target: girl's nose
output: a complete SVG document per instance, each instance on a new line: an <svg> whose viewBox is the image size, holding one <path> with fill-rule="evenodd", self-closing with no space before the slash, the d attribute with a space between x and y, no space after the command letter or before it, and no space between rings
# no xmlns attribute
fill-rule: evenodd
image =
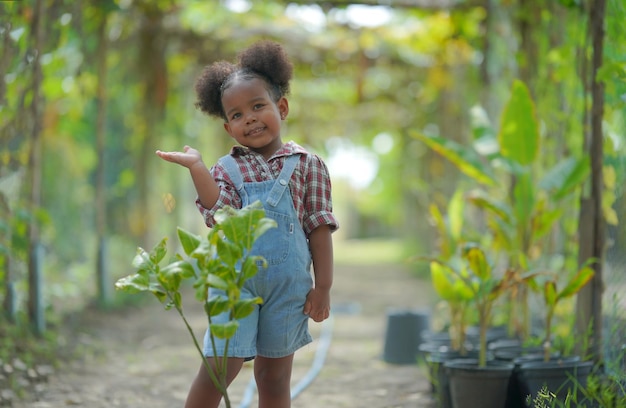
<svg viewBox="0 0 626 408"><path fill-rule="evenodd" d="M255 116L254 112L249 112L246 116L246 123L251 123L256 122L256 114Z"/></svg>

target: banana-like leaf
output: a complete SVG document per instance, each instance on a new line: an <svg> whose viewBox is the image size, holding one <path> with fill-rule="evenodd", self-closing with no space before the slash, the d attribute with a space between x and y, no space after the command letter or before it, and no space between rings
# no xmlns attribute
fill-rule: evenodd
<svg viewBox="0 0 626 408"><path fill-rule="evenodd" d="M550 192L552 200L556 202L570 195L576 189L582 185L588 178L590 170L590 160L588 156L581 158L570 157L561 160L548 170L542 179L538 183L539 187Z"/></svg>
<svg viewBox="0 0 626 408"><path fill-rule="evenodd" d="M442 299L451 302L457 302L470 300L473 296L473 292L470 286L449 266L437 261L432 261L430 264L432 282L436 292Z"/></svg>
<svg viewBox="0 0 626 408"><path fill-rule="evenodd" d="M425 143L427 146L447 159L459 169L463 173L480 183L490 186L495 186L497 183L489 165L482 162L481 157L473 150L455 142L441 137L433 136L428 136L412 131L411 135L415 138Z"/></svg>
<svg viewBox="0 0 626 408"><path fill-rule="evenodd" d="M555 306L557 301L557 296L556 283L553 281L547 281L544 285L544 299L548 308L551 308Z"/></svg>
<svg viewBox="0 0 626 408"><path fill-rule="evenodd" d="M464 194L461 189L457 189L457 190L452 197L448 205L448 223L449 227L450 235L454 240L455 242L459 242L461 239L464 221Z"/></svg>
<svg viewBox="0 0 626 408"><path fill-rule="evenodd" d="M474 190L467 195L467 199L472 203L479 208L486 210L494 215L505 223L513 226L513 216L511 208L503 201L488 195L481 190Z"/></svg>
<svg viewBox="0 0 626 408"><path fill-rule="evenodd" d="M515 161L523 166L532 164L535 160L537 156L539 148L539 129L538 122L536 118L535 106L528 89L523 82L516 80L513 84L510 98L505 106L501 121L500 130L498 136L498 142L503 156Z"/></svg>
<svg viewBox="0 0 626 408"><path fill-rule="evenodd" d="M439 209L435 204L431 203L429 207L429 212L437 230L437 232L440 238L439 249L440 254L442 258L446 259L450 257L454 251L452 239L451 235L448 230L444 217Z"/></svg>
<svg viewBox="0 0 626 408"><path fill-rule="evenodd" d="M531 221L531 217L535 206L535 187L529 173L525 173L520 175L519 175L516 181L513 194L515 198L513 202L516 219L516 223L519 228L526 230Z"/></svg>
<svg viewBox="0 0 626 408"><path fill-rule="evenodd" d="M595 272L591 267L585 266L578 271L568 282L566 286L558 294L558 300L569 297L575 294L581 290L593 277Z"/></svg>
<svg viewBox="0 0 626 408"><path fill-rule="evenodd" d="M468 260L469 266L471 270L480 280L485 281L489 280L492 275L492 269L486 258L485 254L483 250L476 246L470 246L465 249L464 254L465 258Z"/></svg>

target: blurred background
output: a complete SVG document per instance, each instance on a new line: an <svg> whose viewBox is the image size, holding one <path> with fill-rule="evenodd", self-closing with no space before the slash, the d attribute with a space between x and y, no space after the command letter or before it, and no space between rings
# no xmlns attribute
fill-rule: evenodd
<svg viewBox="0 0 626 408"><path fill-rule="evenodd" d="M514 80L521 80L529 90L540 126L540 153L535 166L541 170L569 156L582 157L590 152L594 42L594 1L575 0L391 0L387 1L111 0L26 0L0 2L0 297L6 317L34 322L39 331L61 314L94 303L108 307L129 301L113 290L114 280L133 272L130 263L138 246L150 248L166 235L174 244L177 225L202 234L206 228L194 204L195 192L186 170L157 159L154 150L180 150L185 144L198 148L210 165L233 145L219 120L206 117L195 108L194 82L204 66L222 58L233 62L238 52L260 38L282 42L296 67L284 140L293 140L325 158L333 179L334 206L343 228L335 235L338 261L375 256L402 263L411 255L435 252L438 236L428 215L431 204L444 208L456 190L473 182L454 165L416 138L415 134L444 138L462 145L477 145L487 128L497 129ZM596 77L604 84L602 126L607 261L616 266L604 278L624 284L626 230L618 224L626 214L625 186L626 42L626 6L622 0L607 0L604 24L603 63ZM564 204L562 217L551 234L552 248L575 260L577 251L566 243L579 222L580 201L577 197ZM414 273L428 276L428 266L413 262ZM590 191L584 186L577 195Z"/></svg>

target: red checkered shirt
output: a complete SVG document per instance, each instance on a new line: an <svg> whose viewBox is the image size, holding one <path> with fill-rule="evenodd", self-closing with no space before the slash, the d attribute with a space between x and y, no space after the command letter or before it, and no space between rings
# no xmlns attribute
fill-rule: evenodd
<svg viewBox="0 0 626 408"><path fill-rule="evenodd" d="M267 162L260 154L241 146L234 146L229 154L234 157L242 174L244 182L259 182L276 179L279 175L282 169L284 161L287 157L296 154L301 154L300 160L295 169L290 181L289 186L296 212L301 225L307 237L316 228L322 225L330 225L332 232L338 228L338 223L332 212L331 183L327 167L320 157L310 153L294 142L289 142L283 145ZM215 205L209 209L203 207L198 198L196 204L204 218L207 226L211 227L215 225L214 215L217 210L227 205L239 209L242 205L241 200L230 178L223 167L218 163L209 170L220 189L220 195Z"/></svg>

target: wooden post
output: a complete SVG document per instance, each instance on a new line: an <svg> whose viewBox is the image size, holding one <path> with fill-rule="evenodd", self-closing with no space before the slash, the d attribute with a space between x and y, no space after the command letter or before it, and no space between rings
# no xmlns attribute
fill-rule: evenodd
<svg viewBox="0 0 626 408"><path fill-rule="evenodd" d="M580 340L582 335L586 335L591 327L591 351L595 362L601 362L603 358L602 347L602 323L603 266L605 247L605 223L602 208L602 191L604 187L603 174L603 142L602 125L604 109L604 84L596 79L603 62L604 25L606 5L606 0L596 0L589 3L589 18L591 43L593 48L590 76L582 80L589 81L592 99L589 136L585 138L591 162L591 173L590 196L582 198L581 205L581 213L579 226L580 246L580 262L584 262L590 257L597 259L593 266L595 274L592 280L582 290L579 294L577 305L577 329ZM581 345L577 345L580 351Z"/></svg>

